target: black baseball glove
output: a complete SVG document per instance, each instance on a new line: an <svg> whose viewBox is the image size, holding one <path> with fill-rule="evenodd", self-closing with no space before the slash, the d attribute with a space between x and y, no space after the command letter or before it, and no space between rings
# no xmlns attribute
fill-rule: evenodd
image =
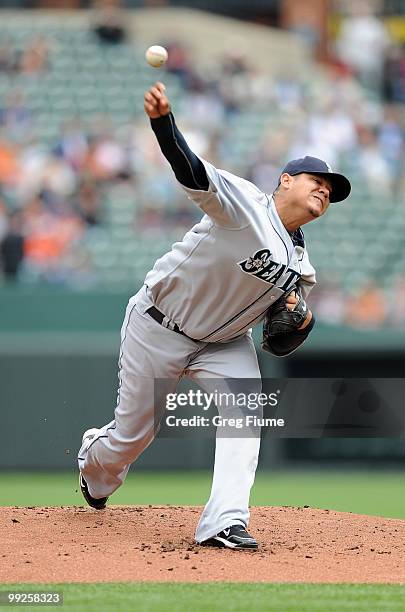
<svg viewBox="0 0 405 612"><path fill-rule="evenodd" d="M263 331L262 348L267 351L278 356L287 355L298 347L305 339L313 327L314 323L314 318L303 330L299 330L308 316L308 308L298 286L294 286L289 293L284 295L278 299L276 303L267 310L263 324ZM292 311L287 306L287 297L293 293L298 300Z"/></svg>

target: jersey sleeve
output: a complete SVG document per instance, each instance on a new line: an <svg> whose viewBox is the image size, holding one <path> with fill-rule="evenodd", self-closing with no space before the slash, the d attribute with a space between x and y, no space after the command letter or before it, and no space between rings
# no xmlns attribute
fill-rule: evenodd
<svg viewBox="0 0 405 612"><path fill-rule="evenodd" d="M189 198L198 206L218 225L236 229L246 227L249 223L249 206L253 205L254 201L260 197L261 191L247 180L217 168L202 158L200 158L204 165L209 182L208 190L199 190L191 189L182 185Z"/></svg>

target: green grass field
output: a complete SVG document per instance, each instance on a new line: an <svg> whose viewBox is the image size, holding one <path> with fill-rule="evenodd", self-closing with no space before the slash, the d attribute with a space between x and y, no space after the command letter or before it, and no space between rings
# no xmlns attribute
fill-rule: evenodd
<svg viewBox="0 0 405 612"><path fill-rule="evenodd" d="M299 612L378 611L385 612L405 610L405 585L253 584L212 583L208 584L144 583L80 584L47 585L45 589L62 591L64 596L63 610L82 612L97 610L112 611L166 612L201 611L242 612L249 610L262 612L266 610ZM284 472L258 473L251 500L252 505L308 505L315 507L405 519L405 489L401 472ZM204 503L209 493L211 474L207 472L134 472L129 475L124 486L113 495L112 502L118 504L152 504L199 505ZM21 506L84 505L77 488L77 473L0 473L0 504ZM15 590L44 590L42 585L14 585ZM10 585L0 585L0 591L11 589ZM26 606L12 607L19 610L34 608Z"/></svg>
<svg viewBox="0 0 405 612"><path fill-rule="evenodd" d="M57 591L63 593L63 606L59 609L80 612L104 611L108 612L135 610L141 612L196 612L202 611L241 612L252 610L259 612L271 611L302 612L379 611L383 612L400 611L405 609L405 585L357 585L273 584L215 583L189 584L123 583L105 584L86 585L82 584L42 585L7 585L7 590L26 591ZM28 606L11 606L15 610L34 609ZM3 586L0 591L6 590Z"/></svg>
<svg viewBox="0 0 405 612"><path fill-rule="evenodd" d="M405 519L405 496L404 477L401 472L312 472L308 471L296 472L258 472L251 500L252 505L291 506L307 505L320 508ZM130 473L124 486L115 493L110 502L116 504L155 504L200 505L204 504L209 495L211 472L137 472ZM77 472L31 473L0 473L0 505L36 506L83 505L84 502L78 490Z"/></svg>

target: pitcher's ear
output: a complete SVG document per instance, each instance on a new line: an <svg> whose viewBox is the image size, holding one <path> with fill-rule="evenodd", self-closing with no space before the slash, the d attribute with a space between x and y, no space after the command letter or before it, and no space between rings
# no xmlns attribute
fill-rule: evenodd
<svg viewBox="0 0 405 612"><path fill-rule="evenodd" d="M290 175L287 173L283 173L280 178L280 185L281 185L285 188L289 188L291 185L293 181L294 177Z"/></svg>

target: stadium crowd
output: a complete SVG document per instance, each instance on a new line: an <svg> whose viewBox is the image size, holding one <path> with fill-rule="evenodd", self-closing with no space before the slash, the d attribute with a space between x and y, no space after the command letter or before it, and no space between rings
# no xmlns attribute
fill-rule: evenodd
<svg viewBox="0 0 405 612"><path fill-rule="evenodd" d="M405 98L405 60L402 50L387 45L384 61L392 67L382 80L378 95L371 96L355 81L341 58L333 63L322 77L296 79L286 75L273 80L260 74L238 53L226 56L215 73L202 75L192 67L187 48L175 41L166 43L169 50L168 72L177 77L183 91L175 112L178 122L191 146L196 152L219 166L243 175L270 193L275 189L280 168L286 161L309 153L328 160L335 168L348 168L356 186L360 186L365 197L402 199L405 194L403 117L400 104ZM36 135L36 118L19 89L14 89L0 100L0 256L4 283L26 282L32 277L42 282L70 284L76 273L73 253L87 235L105 223L110 193L116 189L125 190L134 200L133 228L135 241L139 231L145 236L163 235L170 228L178 231L178 236L198 218L198 211L191 207L175 183L143 115L135 115L130 125L117 127L105 117L96 117L89 124L73 117L61 127L60 137L51 144L43 144ZM394 324L405 324L405 284L400 281L397 294L401 306L393 313L383 293L369 286L359 290L359 294L347 299L341 287L332 284L315 294L320 320L357 326L378 327L390 321ZM17 55L4 40L0 46L0 72L26 74L43 73L52 62L52 45L42 36L27 45L26 53ZM253 113L262 116L264 129L248 155L238 159L234 155L234 131L245 115Z"/></svg>

